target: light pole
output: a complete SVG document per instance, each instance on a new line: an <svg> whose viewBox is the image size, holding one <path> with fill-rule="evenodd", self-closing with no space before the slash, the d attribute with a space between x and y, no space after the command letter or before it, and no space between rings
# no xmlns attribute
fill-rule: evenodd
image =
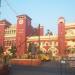
<svg viewBox="0 0 75 75"><path fill-rule="evenodd" d="M38 37L39 35L39 52L40 50L40 23L39 26L39 30L38 33L39 31Z"/></svg>

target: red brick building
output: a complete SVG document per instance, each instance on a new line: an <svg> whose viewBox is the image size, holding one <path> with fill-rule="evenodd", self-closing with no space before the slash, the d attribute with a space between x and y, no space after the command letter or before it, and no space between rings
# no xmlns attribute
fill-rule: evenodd
<svg viewBox="0 0 75 75"><path fill-rule="evenodd" d="M11 23L10 23L6 20L1 20L0 23L0 47L1 45L4 49L5 50L12 46L12 44L16 45L17 50L17 54L19 55L23 54L27 52L27 37L36 36L41 35L39 36L43 36L44 35L43 26L41 26L40 25L40 30L39 27L36 28L32 27L31 22L32 19L28 16L26 15L20 15L18 16L17 17L17 24L15 25L11 25ZM39 34L39 29L40 31L40 32Z"/></svg>
<svg viewBox="0 0 75 75"><path fill-rule="evenodd" d="M27 53L28 49L28 43L31 42L32 42L38 46L39 46L40 43L40 50L43 52L47 52L51 51L53 56L58 56L56 55L65 56L68 48L75 48L75 23L66 23L63 17L60 17L58 20L58 35L44 35L44 30L43 26L40 26L40 25L36 28L34 28L31 24L31 20L32 20L29 16L25 15L18 15L17 18L17 24L13 25L6 20L0 20L0 46L2 46L4 50L8 50L8 48L9 48L13 45L15 45L17 49L17 50L16 54L19 55L23 55L21 54ZM40 38L39 36L40 34Z"/></svg>

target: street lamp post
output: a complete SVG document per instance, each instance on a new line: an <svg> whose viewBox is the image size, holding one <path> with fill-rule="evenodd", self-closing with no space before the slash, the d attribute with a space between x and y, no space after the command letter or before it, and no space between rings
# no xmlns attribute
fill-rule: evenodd
<svg viewBox="0 0 75 75"><path fill-rule="evenodd" d="M39 37L39 51L40 49L40 23L39 26L39 35L38 33Z"/></svg>

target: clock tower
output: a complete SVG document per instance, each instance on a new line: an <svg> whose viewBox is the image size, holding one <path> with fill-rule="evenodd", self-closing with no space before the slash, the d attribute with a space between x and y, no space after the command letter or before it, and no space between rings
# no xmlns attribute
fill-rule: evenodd
<svg viewBox="0 0 75 75"><path fill-rule="evenodd" d="M27 52L27 30L28 20L26 19L30 18L26 15L21 15L17 16L17 21L16 34L16 42L17 54L16 52L17 56L20 56ZM30 20L29 19L29 21L30 21Z"/></svg>

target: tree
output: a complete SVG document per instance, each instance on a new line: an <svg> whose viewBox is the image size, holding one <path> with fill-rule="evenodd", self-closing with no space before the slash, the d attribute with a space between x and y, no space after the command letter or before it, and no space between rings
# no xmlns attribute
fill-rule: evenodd
<svg viewBox="0 0 75 75"><path fill-rule="evenodd" d="M10 53L12 53L12 57L15 57L16 56L15 52L16 54L16 46L13 46L13 44L10 50L9 48Z"/></svg>
<svg viewBox="0 0 75 75"><path fill-rule="evenodd" d="M28 52L31 52L32 44L33 43L29 43Z"/></svg>
<svg viewBox="0 0 75 75"><path fill-rule="evenodd" d="M31 55L30 56L31 58L34 58L36 53L36 45L35 44L30 42L29 44L28 51ZM32 56L33 56L34 57L32 57Z"/></svg>
<svg viewBox="0 0 75 75"><path fill-rule="evenodd" d="M48 28L46 35L53 35L53 34Z"/></svg>
<svg viewBox="0 0 75 75"><path fill-rule="evenodd" d="M3 48L4 47L0 46L0 56L3 52Z"/></svg>

